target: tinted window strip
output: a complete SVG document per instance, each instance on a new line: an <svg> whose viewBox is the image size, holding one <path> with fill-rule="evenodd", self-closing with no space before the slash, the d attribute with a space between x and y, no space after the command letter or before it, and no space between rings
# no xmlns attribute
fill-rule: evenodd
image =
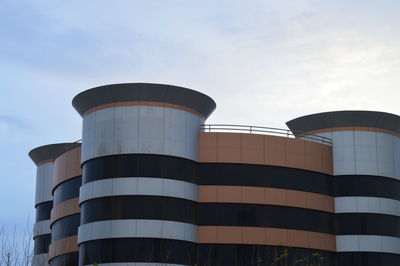
<svg viewBox="0 0 400 266"><path fill-rule="evenodd" d="M333 180L333 188L335 197L353 196L361 196L380 197L393 199L400 200L400 181L390 178L377 176L363 175L343 175L339 176L335 176Z"/></svg>
<svg viewBox="0 0 400 266"><path fill-rule="evenodd" d="M49 201L38 204L36 207L36 222L37 222L50 219L51 210L53 206L53 201Z"/></svg>
<svg viewBox="0 0 400 266"><path fill-rule="evenodd" d="M127 177L153 177L174 179L204 185L219 185L252 186L279 188L297 190L322 194L332 195L332 176L316 172L292 168L262 165L218 163L199 163L186 159L171 156L143 154L128 154L126 155L114 155L97 158L87 161L83 166L83 184L93 181L110 178Z"/></svg>
<svg viewBox="0 0 400 266"><path fill-rule="evenodd" d="M75 266L79 264L79 252L72 252L74 253L63 254L65 255L58 256L54 258L50 261L50 265L53 266Z"/></svg>
<svg viewBox="0 0 400 266"><path fill-rule="evenodd" d="M332 194L332 176L316 172L292 168L263 165L240 164L218 163L199 163L199 185L216 185L239 186L248 186L265 187L286 189L295 190L330 195Z"/></svg>
<svg viewBox="0 0 400 266"><path fill-rule="evenodd" d="M87 242L80 245L80 265L84 265L96 263L140 262L169 263L192 265L234 266L255 265L259 266L264 265L273 265L277 266L286 265L307 266L311 265L328 266L334 266L334 254L330 252L318 250L299 248L291 248L280 246L248 245L238 244L203 244L197 245L187 242L174 240L143 238L119 238L115 239L106 239Z"/></svg>
<svg viewBox="0 0 400 266"><path fill-rule="evenodd" d="M79 176L72 179L66 181L62 183L56 187L53 193L53 199L54 205L57 205L62 202L73 198L79 197L79 189L82 184L82 176Z"/></svg>
<svg viewBox="0 0 400 266"><path fill-rule="evenodd" d="M398 266L400 261L400 255L398 254L385 253L373 252L337 252L336 255L336 266L375 266L379 265L390 266Z"/></svg>
<svg viewBox="0 0 400 266"><path fill-rule="evenodd" d="M34 241L34 253L35 255L44 253L48 253L50 242L51 244L51 234L45 234L47 235L42 235L35 238Z"/></svg>
<svg viewBox="0 0 400 266"><path fill-rule="evenodd" d="M190 160L172 156L145 154L126 154L124 155L115 155L96 158L85 162L83 166L83 184L97 180L112 178L127 177L153 177L174 179L193 183L197 183L197 163Z"/></svg>
<svg viewBox="0 0 400 266"><path fill-rule="evenodd" d="M115 239L105 239L86 242L80 245L79 256L79 265L86 265L96 263L129 262L148 262L165 263L178 264L193 265L195 256L196 247L194 243L184 241L164 239L144 238L117 238Z"/></svg>
<svg viewBox="0 0 400 266"><path fill-rule="evenodd" d="M80 224L80 214L75 214L70 216L64 217L61 219L57 221L51 226L52 236L52 242L54 242L60 239L71 236L76 235L77 235L78 231L78 228Z"/></svg>
<svg viewBox="0 0 400 266"><path fill-rule="evenodd" d="M299 230L332 234L334 233L334 214L325 212L307 209L292 207L270 205L248 204L222 203L203 203L199 205L199 221L198 225L205 226L233 226L277 228Z"/></svg>
<svg viewBox="0 0 400 266"><path fill-rule="evenodd" d="M360 213L343 213L335 215L335 235L380 235L387 236L400 237L400 217L389 215L380 214Z"/></svg>
<svg viewBox="0 0 400 266"><path fill-rule="evenodd" d="M196 224L197 222L197 203L195 202L183 199L169 197L151 196L138 196L119 196L98 198L84 202L81 206L81 224L83 224L97 221L127 219L150 219L176 221L187 223Z"/></svg>
<svg viewBox="0 0 400 266"><path fill-rule="evenodd" d="M310 231L333 234L334 230L334 215L330 213L308 209L283 206L252 204L226 203L204 203L198 204L194 202L186 200L173 198L152 196L117 196L94 199L84 202L81 206L81 224L98 221L108 220L131 219L148 219L176 221L201 225L206 226L242 226L279 228ZM197 204L198 211L196 209Z"/></svg>
<svg viewBox="0 0 400 266"><path fill-rule="evenodd" d="M235 244L200 244L197 248L197 255L198 265L229 266L241 266L245 265L264 266L287 266L291 265L296 266L308 266L312 265L319 266L334 266L334 254L331 252L319 250L278 246L253 245Z"/></svg>

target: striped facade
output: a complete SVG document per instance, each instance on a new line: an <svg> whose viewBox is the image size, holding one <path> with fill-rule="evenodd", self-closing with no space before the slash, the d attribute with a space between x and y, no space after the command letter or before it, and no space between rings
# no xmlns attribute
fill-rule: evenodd
<svg viewBox="0 0 400 266"><path fill-rule="evenodd" d="M203 132L200 128L216 106L213 100L204 94L177 86L138 83L102 86L82 92L74 98L73 105L83 119L82 144L71 144L49 156L49 185L38 184L41 190L46 189L49 214L46 221L47 249L43 256L50 265L100 265L104 266L185 265L275 265L384 266L399 265L400 259L399 183L397 176L400 167L400 141L394 128L400 117L387 118L385 126L376 126L380 112L369 112L361 125L335 122L331 125L317 114L288 121L288 126L298 137L293 138L251 133ZM333 142L318 142L308 137L313 133L326 137ZM333 112L328 116L331 120L337 114L342 118L343 112ZM370 125L365 124L369 115L374 118ZM359 112L351 112L343 117L353 116Z"/></svg>

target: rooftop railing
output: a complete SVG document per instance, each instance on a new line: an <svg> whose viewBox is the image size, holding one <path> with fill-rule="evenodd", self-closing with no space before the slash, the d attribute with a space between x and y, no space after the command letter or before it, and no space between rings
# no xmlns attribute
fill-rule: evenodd
<svg viewBox="0 0 400 266"><path fill-rule="evenodd" d="M306 133L308 132L293 131L286 129L267 127L256 126L238 125L214 124L204 124L200 126L201 132L224 132L239 133L258 134L280 136L290 138L299 138L316 142L329 145L332 145L332 139L322 136L313 134Z"/></svg>

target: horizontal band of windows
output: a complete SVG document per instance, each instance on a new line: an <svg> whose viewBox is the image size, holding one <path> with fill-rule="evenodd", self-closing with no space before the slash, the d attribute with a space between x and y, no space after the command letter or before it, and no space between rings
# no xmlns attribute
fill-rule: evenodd
<svg viewBox="0 0 400 266"><path fill-rule="evenodd" d="M400 200L400 181L391 178L378 176L362 175L341 175L339 176L335 176L333 180L333 191L335 197L354 196L362 196L379 197Z"/></svg>
<svg viewBox="0 0 400 266"><path fill-rule="evenodd" d="M244 186L265 187L286 189L303 191L321 194L332 195L332 176L316 172L285 167L261 165L241 164L219 163L199 163L199 185L215 185L238 186Z"/></svg>
<svg viewBox="0 0 400 266"><path fill-rule="evenodd" d="M193 183L197 183L198 176L197 171L197 163L187 159L172 156L145 154L126 154L124 155L113 155L96 158L88 161L83 164L83 184L97 180L112 178L127 177L153 177L174 179Z"/></svg>
<svg viewBox="0 0 400 266"><path fill-rule="evenodd" d="M78 232L78 243L80 243L100 239L117 238L121 238L125 237L130 238L159 238L179 240L193 242L197 242L197 231L198 229L196 225L180 222L157 220L112 220L110 221L103 221L85 224L80 226Z"/></svg>
<svg viewBox="0 0 400 266"><path fill-rule="evenodd" d="M227 266L231 266L235 265L239 266L246 265L268 266L272 265L279 266L284 265L307 266L311 265L328 266L334 266L334 254L328 251L300 248L277 246L251 245L239 244L200 244L197 248L197 264L200 265Z"/></svg>
<svg viewBox="0 0 400 266"><path fill-rule="evenodd" d="M383 253L373 252L337 252L335 258L336 256L336 265L339 266L345 265L358 266L375 266L379 265L392 266L398 266L400 261L400 255L398 254Z"/></svg>
<svg viewBox="0 0 400 266"><path fill-rule="evenodd" d="M99 198L84 202L81 206L81 224L99 221L109 220L132 219L148 219L178 221L187 223L211 226L242 226L265 227L293 229L325 233L329 234L334 232L333 227L334 216L330 213L308 209L283 206L252 204L224 203L203 203L197 204L195 202L174 198L150 196L118 196L112 197ZM196 205L198 206L198 213L196 210Z"/></svg>
<svg viewBox="0 0 400 266"><path fill-rule="evenodd" d="M82 183L82 176L78 176L78 177L73 178L66 181L57 186L53 192L53 201L54 205L57 205L62 202L73 198L79 197L79 188L81 187Z"/></svg>
<svg viewBox="0 0 400 266"><path fill-rule="evenodd" d="M290 229L333 234L334 230L334 214L315 210L291 207L270 205L250 204L222 203L203 203L198 206L198 214L199 220L198 224L202 226L237 226L260 227Z"/></svg>
<svg viewBox="0 0 400 266"><path fill-rule="evenodd" d="M335 235L378 235L400 237L400 217L389 215L378 214L362 213L349 213L343 214L335 214Z"/></svg>
<svg viewBox="0 0 400 266"><path fill-rule="evenodd" d="M152 177L174 179L204 185L223 185L254 186L289 189L331 195L332 190L331 183L333 178L329 175L323 174L316 172L285 167L242 164L216 163L198 163L185 159L171 156L142 154L128 154L126 155L119 155L105 156L87 161L83 166L83 184L97 180L112 178L127 177Z"/></svg>
<svg viewBox="0 0 400 266"><path fill-rule="evenodd" d="M98 198L81 203L81 224L84 224L97 221L109 220L132 219L150 219L176 221L194 224L197 224L197 203L195 202L183 199L169 197L147 196L116 196L110 197Z"/></svg>
<svg viewBox="0 0 400 266"><path fill-rule="evenodd" d="M128 177L124 178L118 178L99 180L87 183L82 186L80 190L80 204L88 200L103 197L127 195L140 195L159 196L180 198L195 201L197 201L198 188L195 184L178 180L157 178L137 177Z"/></svg>
<svg viewBox="0 0 400 266"><path fill-rule="evenodd" d="M112 239L104 239L82 243L79 247L79 265L91 265L94 263L102 264L100 263L137 262L148 262L165 263L191 265L195 264L196 247L195 243L177 240L150 238L116 238Z"/></svg>
<svg viewBox="0 0 400 266"><path fill-rule="evenodd" d="M79 264L79 252L74 252L72 253L64 254L51 259L50 264L52 266L75 266Z"/></svg>
<svg viewBox="0 0 400 266"><path fill-rule="evenodd" d="M374 213L392 215L400 217L400 201L391 199L374 197L335 197L335 213Z"/></svg>
<svg viewBox="0 0 400 266"><path fill-rule="evenodd" d="M159 239L130 239L122 238L120 239L106 239L88 242L84 243L80 245L80 265L90 265L94 263L101 265L119 265L118 262L142 262L138 264L130 263L126 265L148 265L143 262L154 263L163 263L163 265L177 264L194 265L206 265L221 266L244 265L297 265L302 266L309 265L334 266L334 254L330 252L318 250L298 248L291 248L280 246L247 245L235 244L206 244L196 245L182 241Z"/></svg>
<svg viewBox="0 0 400 266"><path fill-rule="evenodd" d="M76 235L77 235L78 231L78 228L80 224L80 214L76 214L68 216L67 216L60 219L53 223L51 227L52 237L52 242L54 242L60 239L71 236Z"/></svg>
<svg viewBox="0 0 400 266"><path fill-rule="evenodd" d="M51 234L46 234L48 235L43 235L39 236L34 239L34 253L35 255L44 253L48 253L50 242L51 244Z"/></svg>
<svg viewBox="0 0 400 266"><path fill-rule="evenodd" d="M400 238L394 237L374 235L337 235L336 240L337 252L382 252L387 253L400 254Z"/></svg>
<svg viewBox="0 0 400 266"><path fill-rule="evenodd" d="M105 263L95 264L98 266L160 266L160 263L142 262L132 262L128 263L122 262L120 263ZM162 266L188 266L186 265L180 264L162 263ZM94 266L91 264L87 264L89 265L84 265L87 266Z"/></svg>
<svg viewBox="0 0 400 266"><path fill-rule="evenodd" d="M198 243L213 244L245 244L266 245L270 245L274 246L277 245L320 250L332 251L336 251L335 235L300 230L284 229L273 228L251 227L223 226L198 226Z"/></svg>
<svg viewBox="0 0 400 266"><path fill-rule="evenodd" d="M36 222L37 222L50 219L51 210L53 206L53 201L49 201L41 203L40 204L36 206Z"/></svg>
<svg viewBox="0 0 400 266"><path fill-rule="evenodd" d="M50 225L50 220L42 220L44 221L37 222L34 224L33 233L33 238L35 238L40 235L51 234Z"/></svg>

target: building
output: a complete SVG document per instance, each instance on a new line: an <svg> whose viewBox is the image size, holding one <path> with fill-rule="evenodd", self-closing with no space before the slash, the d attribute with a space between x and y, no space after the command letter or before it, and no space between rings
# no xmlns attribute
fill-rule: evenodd
<svg viewBox="0 0 400 266"><path fill-rule="evenodd" d="M218 125L204 125L205 121L217 106L210 97L189 89L169 85L134 83L102 86L82 92L73 99L73 105L83 119L82 143L50 144L30 151L31 159L38 165L36 198L37 220L35 227L35 253L33 265L101 265L105 266L184 265L258 265L400 266L400 117L392 114L366 111L340 111L315 114L294 119L287 123L289 130L257 127Z"/></svg>

